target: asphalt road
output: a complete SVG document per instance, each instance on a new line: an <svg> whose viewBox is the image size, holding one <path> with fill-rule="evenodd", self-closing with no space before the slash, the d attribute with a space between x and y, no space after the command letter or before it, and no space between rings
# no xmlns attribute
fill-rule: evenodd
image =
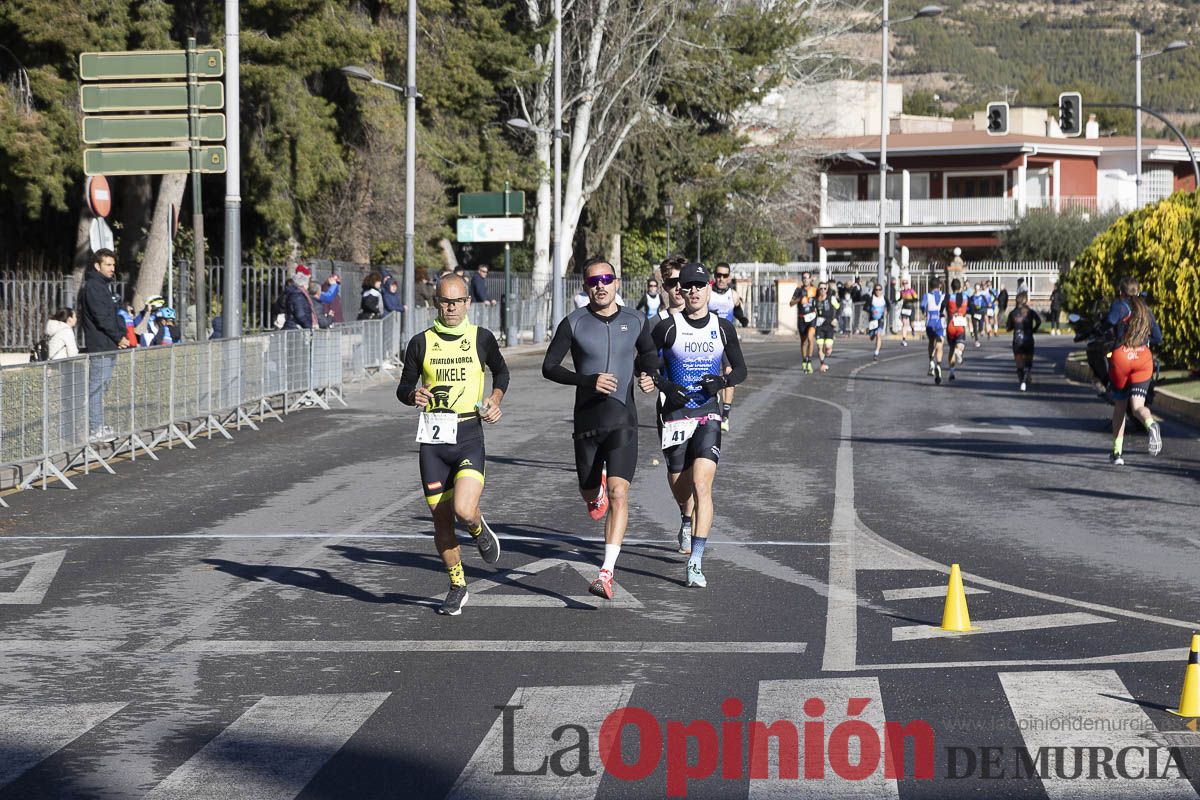
<svg viewBox="0 0 1200 800"><path fill-rule="evenodd" d="M1200 444L1195 431L1165 424L1165 453L1146 456L1144 435L1129 435L1125 468L1108 465L1107 406L1052 368L1068 347L1046 337L1031 392L1019 393L1003 339L971 351L956 383L935 387L925 373L924 347L889 342L877 364L861 338L839 342L829 375L802 375L796 341L748 342L749 382L739 390L717 477L715 527L705 561L707 590L684 588L684 557L673 552L678 516L667 490L648 399L642 401L639 471L612 604L586 594L602 553L601 524L590 521L576 491L570 440L571 391L540 379L540 356L517 357L503 421L487 430L488 472L483 509L504 540L497 569L464 548L472 597L460 618L432 612L447 588L417 476L414 414L395 403L391 384L348 395L349 409L302 412L223 439L115 465L119 475L80 477L77 491L23 492L0 517L0 798L275 798L798 797L1197 797L1200 735L1165 710L1178 702L1192 629L1198 626ZM974 632L947 637L937 633L950 563L961 563ZM899 768L881 763L885 735L905 753Z"/></svg>

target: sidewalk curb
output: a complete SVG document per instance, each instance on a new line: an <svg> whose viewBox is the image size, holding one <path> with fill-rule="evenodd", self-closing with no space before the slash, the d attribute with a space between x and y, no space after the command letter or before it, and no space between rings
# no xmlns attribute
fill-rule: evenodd
<svg viewBox="0 0 1200 800"><path fill-rule="evenodd" d="M1154 411L1175 421L1200 429L1200 401L1192 400L1171 392L1169 388L1155 388ZM1089 385L1093 383L1093 377L1090 367L1084 361L1074 361L1067 359L1064 370L1066 378L1072 382Z"/></svg>

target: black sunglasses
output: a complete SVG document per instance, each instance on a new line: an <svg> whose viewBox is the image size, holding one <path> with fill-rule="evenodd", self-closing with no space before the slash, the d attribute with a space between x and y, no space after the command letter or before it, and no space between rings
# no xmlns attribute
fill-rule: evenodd
<svg viewBox="0 0 1200 800"><path fill-rule="evenodd" d="M714 274L715 278L729 278L731 275L731 273L722 273L716 272Z"/></svg>
<svg viewBox="0 0 1200 800"><path fill-rule="evenodd" d="M679 278L668 278L663 280L663 284L662 284L665 288L672 289L676 288L679 284Z"/></svg>
<svg viewBox="0 0 1200 800"><path fill-rule="evenodd" d="M611 273L606 273L589 276L585 279L585 283L588 287L593 288L602 285L610 285L616 280L616 276Z"/></svg>

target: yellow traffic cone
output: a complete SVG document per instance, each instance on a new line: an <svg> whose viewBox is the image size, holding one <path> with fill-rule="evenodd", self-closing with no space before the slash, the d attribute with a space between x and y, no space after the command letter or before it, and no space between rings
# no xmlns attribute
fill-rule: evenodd
<svg viewBox="0 0 1200 800"><path fill-rule="evenodd" d="M1193 633L1192 637L1190 651L1185 673L1184 681L1178 708L1170 709L1170 713L1183 717L1200 717L1200 634Z"/></svg>
<svg viewBox="0 0 1200 800"><path fill-rule="evenodd" d="M946 631L963 632L975 630L971 627L965 596L959 564L952 564L945 604L941 629Z"/></svg>

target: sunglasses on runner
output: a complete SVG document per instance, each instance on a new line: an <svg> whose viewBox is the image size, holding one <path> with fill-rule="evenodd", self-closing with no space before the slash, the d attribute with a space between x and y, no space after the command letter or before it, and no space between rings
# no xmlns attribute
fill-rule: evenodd
<svg viewBox="0 0 1200 800"><path fill-rule="evenodd" d="M727 273L715 272L714 277L718 279L727 278L731 277L731 273L725 272Z"/></svg>
<svg viewBox="0 0 1200 800"><path fill-rule="evenodd" d="M440 305L452 308L460 304L465 304L469 298L465 296L461 297L452 298L446 297L437 297L436 302Z"/></svg>
<svg viewBox="0 0 1200 800"><path fill-rule="evenodd" d="M606 286L611 284L616 280L616 276L611 273L606 273L589 276L584 281L587 287L592 288L602 285Z"/></svg>
<svg viewBox="0 0 1200 800"><path fill-rule="evenodd" d="M668 278L664 279L662 284L664 288L670 289L674 289L678 288L679 284L679 278Z"/></svg>
<svg viewBox="0 0 1200 800"><path fill-rule="evenodd" d="M708 284L703 282L692 282L681 285L681 291L686 292L700 291L708 286Z"/></svg>

